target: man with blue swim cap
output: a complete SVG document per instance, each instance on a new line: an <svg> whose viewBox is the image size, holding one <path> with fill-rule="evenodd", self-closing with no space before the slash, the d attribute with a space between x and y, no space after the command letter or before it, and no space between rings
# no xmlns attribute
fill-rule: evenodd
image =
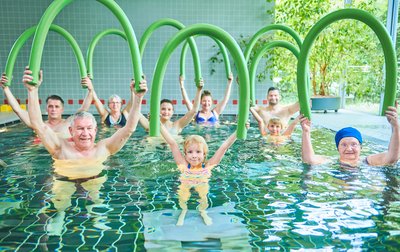
<svg viewBox="0 0 400 252"><path fill-rule="evenodd" d="M400 129L398 119L397 107L389 106L385 113L385 115L392 128L392 133L387 152L369 155L364 159L360 158L362 139L361 133L356 129L352 127L347 127L338 131L335 136L335 141L337 149L339 153L339 163L354 167L359 165L362 160L369 165L374 166L391 165L396 163L400 157ZM311 164L319 164L327 162L329 160L327 157L315 154L311 142L311 136L310 131L311 127L311 123L304 115L300 120L303 132L302 135L302 159L304 163Z"/></svg>

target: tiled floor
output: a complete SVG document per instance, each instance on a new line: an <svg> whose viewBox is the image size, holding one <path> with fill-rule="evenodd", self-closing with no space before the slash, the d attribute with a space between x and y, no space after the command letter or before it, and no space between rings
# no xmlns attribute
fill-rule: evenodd
<svg viewBox="0 0 400 252"><path fill-rule="evenodd" d="M19 117L13 112L0 112L0 127L11 123L15 123L19 122Z"/></svg>
<svg viewBox="0 0 400 252"><path fill-rule="evenodd" d="M313 125L317 126L321 126L332 130L337 131L344 127L348 127L350 126L358 129L361 133L364 138L382 145L387 146L390 140L391 132L391 127L386 118L387 117L370 114L352 111L344 109L340 109L336 114L335 112L321 113L313 112L311 116L312 121Z"/></svg>

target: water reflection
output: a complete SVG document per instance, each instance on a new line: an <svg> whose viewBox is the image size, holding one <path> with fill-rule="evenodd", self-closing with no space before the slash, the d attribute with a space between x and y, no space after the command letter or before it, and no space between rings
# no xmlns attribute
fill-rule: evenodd
<svg viewBox="0 0 400 252"><path fill-rule="evenodd" d="M87 213L86 218L91 219L94 227L103 230L107 230L111 228L107 225L107 216L100 212L96 212L94 208L100 208L104 207L103 202L105 201L101 197L101 189L107 180L107 176L104 170L105 166L103 165L104 160L90 160L86 161L78 160L54 160L54 172L52 180L51 194L50 200L57 213L51 215L47 221L46 230L49 235L61 236L63 232L67 231L66 224L66 212L68 208L72 206L73 195L78 194L80 200L85 200L86 202L85 206ZM44 213L50 213L50 205L49 208L42 209Z"/></svg>

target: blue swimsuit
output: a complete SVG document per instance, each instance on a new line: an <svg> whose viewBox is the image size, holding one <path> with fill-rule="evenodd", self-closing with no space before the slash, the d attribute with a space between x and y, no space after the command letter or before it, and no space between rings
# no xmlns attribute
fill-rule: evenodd
<svg viewBox="0 0 400 252"><path fill-rule="evenodd" d="M200 110L196 115L195 120L197 124L209 124L213 125L217 123L218 123L218 119L215 114L214 111L210 111L212 112L212 116L206 120L205 118L199 116L200 112Z"/></svg>
<svg viewBox="0 0 400 252"><path fill-rule="evenodd" d="M121 127L125 126L126 122L126 119L124 115L122 113L121 115L117 121L118 122L113 122L111 118L110 113L106 118L104 122L107 126L111 127L112 126L121 126Z"/></svg>

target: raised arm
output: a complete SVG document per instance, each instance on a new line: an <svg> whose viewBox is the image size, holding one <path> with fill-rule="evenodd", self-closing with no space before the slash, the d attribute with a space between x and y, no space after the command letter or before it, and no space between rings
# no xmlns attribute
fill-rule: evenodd
<svg viewBox="0 0 400 252"><path fill-rule="evenodd" d="M135 91L135 88L134 83L135 83L133 79L132 78L130 85L130 89L131 97L126 106L122 111L122 112L127 119L128 115L128 114L132 107L133 102L135 94L134 89Z"/></svg>
<svg viewBox="0 0 400 252"><path fill-rule="evenodd" d="M110 155L114 154L120 150L124 146L126 142L132 134L136 129L139 120L142 100L144 96L147 91L147 84L146 80L142 80L140 84L140 92L135 91L135 95L133 98L131 111L130 109L129 114L125 126L118 130L110 137L99 142L99 145L104 143L106 147L109 151Z"/></svg>
<svg viewBox="0 0 400 252"><path fill-rule="evenodd" d="M207 163L207 167L211 167L209 168L211 169L217 165L219 164L226 152L232 145L236 140L237 138L237 133L236 131L230 135L219 148L215 153L212 158L209 159Z"/></svg>
<svg viewBox="0 0 400 252"><path fill-rule="evenodd" d="M320 164L326 162L326 158L323 158L325 157L319 155L315 155L311 141L311 132L310 134L311 128L311 122L306 117L302 116L301 115L300 120L300 121L302 129L302 160L304 163L311 164Z"/></svg>
<svg viewBox="0 0 400 252"><path fill-rule="evenodd" d="M224 110L229 100L231 91L232 82L233 78L233 74L231 73L230 72L228 79L227 86L226 88L224 97L222 101L220 101L214 109L214 112L218 114L216 115L219 116Z"/></svg>
<svg viewBox="0 0 400 252"><path fill-rule="evenodd" d="M204 84L202 79L198 88L197 86L197 88L196 95L194 99L194 103L190 110L182 117L178 120L173 123L176 125L178 126L176 127L180 130L190 123L196 114L199 108L201 93Z"/></svg>
<svg viewBox="0 0 400 252"><path fill-rule="evenodd" d="M52 129L43 122L42 116L39 103L39 99L38 90L40 85L42 81L42 70L40 73L39 80L36 86L31 85L27 84L33 80L31 74L33 73L27 67L25 71L24 70L23 82L28 91L28 111L32 128L33 128L38 135L46 149L47 149L53 157L61 148L61 144L60 140Z"/></svg>
<svg viewBox="0 0 400 252"><path fill-rule="evenodd" d="M250 111L256 120L257 120L260 132L262 136L266 136L267 134L267 132L265 130L265 125L264 121L261 117L256 110L256 107L250 107Z"/></svg>
<svg viewBox="0 0 400 252"><path fill-rule="evenodd" d="M147 131L148 131L150 126L149 125L149 119L145 117L142 113L140 113L139 124Z"/></svg>
<svg viewBox="0 0 400 252"><path fill-rule="evenodd" d="M5 74L3 73L0 81L0 85L3 89L5 96L7 99L8 103L11 107L13 110L21 120L24 123L29 127L31 128L31 125L29 117L28 112L22 109L21 108L17 100L12 93L9 87L4 85L9 82Z"/></svg>
<svg viewBox="0 0 400 252"><path fill-rule="evenodd" d="M179 77L179 81L182 97L185 102L186 108L187 106L188 111L192 110L193 106L192 103L189 98L187 94L186 90L184 86L184 80L185 80L183 76L181 74Z"/></svg>
<svg viewBox="0 0 400 252"><path fill-rule="evenodd" d="M300 108L299 102L297 102L293 104L287 106L288 116L290 116L296 113L297 112L299 112Z"/></svg>
<svg viewBox="0 0 400 252"><path fill-rule="evenodd" d="M282 134L282 135L290 137L292 134L297 124L299 123L300 119L300 115L298 115L288 126Z"/></svg>
<svg viewBox="0 0 400 252"><path fill-rule="evenodd" d="M85 98L81 107L82 108L79 108L77 112L86 111L88 111L92 102L93 98L93 87L91 79L88 77L84 77L81 81L82 86L87 88L87 94Z"/></svg>
<svg viewBox="0 0 400 252"><path fill-rule="evenodd" d="M162 123L161 125L161 133L163 137L169 146L170 148L175 161L178 166L178 167L183 165L186 166L187 164L187 163L179 148L178 144L168 131Z"/></svg>
<svg viewBox="0 0 400 252"><path fill-rule="evenodd" d="M94 103L97 110L101 117L101 122L104 122L105 119L109 113L105 108L103 104L101 102L96 93L93 84L92 86L92 94Z"/></svg>
<svg viewBox="0 0 400 252"><path fill-rule="evenodd" d="M385 113L386 117L392 128L392 132L387 152L371 155L367 157L368 163L375 166L384 165L395 164L400 157L400 131L399 127L398 116L396 107L388 107Z"/></svg>

